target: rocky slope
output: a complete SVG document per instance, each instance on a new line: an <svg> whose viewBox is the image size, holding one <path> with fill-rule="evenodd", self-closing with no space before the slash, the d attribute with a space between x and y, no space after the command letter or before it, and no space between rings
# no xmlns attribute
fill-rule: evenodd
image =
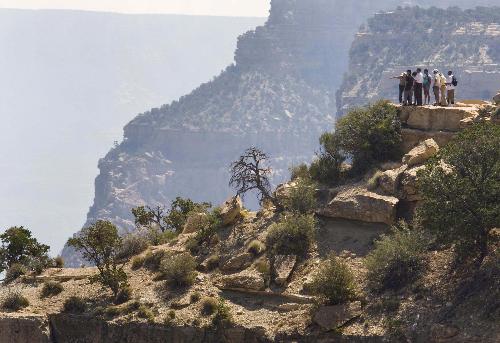
<svg viewBox="0 0 500 343"><path fill-rule="evenodd" d="M395 11L380 13L369 19L367 25L362 27L358 33L350 51L349 70L337 94L337 107L340 115L350 107L363 104L381 98L397 101L398 93L398 82L390 79L408 69L414 70L418 67L431 69L437 68L443 71L453 70L460 82L456 92L458 99L480 99L489 100L495 94L500 83L500 7L493 7L462 11L457 8L451 8L447 10L414 8L399 9Z"/></svg>
<svg viewBox="0 0 500 343"><path fill-rule="evenodd" d="M283 181L291 165L310 160L318 148L317 141L320 134L333 128L336 110L335 92L347 67L347 51L360 24L377 10L391 8L400 2L392 0L375 1L316 0L305 2L290 0L273 0L270 15L266 24L240 37L235 55L235 64L230 66L212 81L202 85L191 93L170 104L152 110L138 116L125 127L123 142L108 153L99 163L100 174L96 179L95 199L87 217L87 224L102 218L111 219L125 230L132 229L130 208L142 204L167 204L177 196L189 197L198 201L222 202L231 193L227 185L229 163L238 157L249 146L255 145L271 155L275 185ZM77 266L80 262L67 247L62 254L70 265ZM255 209L255 200L249 198L246 205ZM428 1L421 0L419 4L428 5Z"/></svg>

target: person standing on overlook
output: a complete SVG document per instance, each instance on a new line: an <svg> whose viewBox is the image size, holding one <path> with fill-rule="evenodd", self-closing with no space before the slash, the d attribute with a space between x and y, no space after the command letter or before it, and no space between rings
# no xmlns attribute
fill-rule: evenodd
<svg viewBox="0 0 500 343"><path fill-rule="evenodd" d="M406 80L406 73L404 72L399 76L393 77L390 79L399 79L399 103L400 105L403 104L403 97L405 88Z"/></svg>
<svg viewBox="0 0 500 343"><path fill-rule="evenodd" d="M404 101L403 105L407 106L412 105L412 96L414 83L414 79L412 75L412 71L411 70L407 70L405 78L404 100Z"/></svg>
<svg viewBox="0 0 500 343"><path fill-rule="evenodd" d="M454 105L455 103L455 88L457 84L457 81L452 71L449 71L446 79L447 97L447 104L450 105Z"/></svg>
<svg viewBox="0 0 500 343"><path fill-rule="evenodd" d="M440 88L441 96L441 106L447 106L446 92L447 90L447 81L445 76L441 73L439 73L441 89Z"/></svg>
<svg viewBox="0 0 500 343"><path fill-rule="evenodd" d="M415 100L415 104L418 106L422 106L422 96L423 86L424 76L422 72L421 68L417 68L414 78L415 79L414 86Z"/></svg>
<svg viewBox="0 0 500 343"><path fill-rule="evenodd" d="M423 84L424 98L424 102L423 100L424 105L430 105L430 89L432 81L432 79L430 75L429 74L429 70L427 69L424 70L423 79Z"/></svg>
<svg viewBox="0 0 500 343"><path fill-rule="evenodd" d="M438 69L434 69L433 72L433 91L435 99L435 101L434 106L438 106L440 102L440 95L441 83L441 79L439 75L439 71Z"/></svg>

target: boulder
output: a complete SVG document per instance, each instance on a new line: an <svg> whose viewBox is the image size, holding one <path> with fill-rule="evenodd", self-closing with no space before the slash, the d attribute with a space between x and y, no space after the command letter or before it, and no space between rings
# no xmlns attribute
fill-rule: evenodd
<svg viewBox="0 0 500 343"><path fill-rule="evenodd" d="M206 213L195 213L190 215L187 219L183 229L183 234L188 234L193 233L198 231L206 225L208 225L209 221L208 217Z"/></svg>
<svg viewBox="0 0 500 343"><path fill-rule="evenodd" d="M239 271L246 268L250 266L253 259L253 255L247 252L245 252L232 257L228 260L221 266L221 270L225 272L234 272Z"/></svg>
<svg viewBox="0 0 500 343"><path fill-rule="evenodd" d="M442 147L450 142L456 134L456 132L438 131L427 131L419 130L415 129L403 128L401 132L402 134L402 144L401 148L405 153L411 150L421 142L425 140L430 138L434 139L437 144Z"/></svg>
<svg viewBox="0 0 500 343"><path fill-rule="evenodd" d="M221 207L221 213L220 213L223 225L230 225L235 224L239 217L243 208L242 200L238 195L227 200Z"/></svg>
<svg viewBox="0 0 500 343"><path fill-rule="evenodd" d="M430 138L422 142L414 148L403 157L403 163L411 167L411 166L418 165L422 164L430 158L436 155L439 150L439 146L434 139Z"/></svg>
<svg viewBox="0 0 500 343"><path fill-rule="evenodd" d="M434 341L448 340L458 335L459 331L457 328L440 324L433 324L431 327L431 336Z"/></svg>
<svg viewBox="0 0 500 343"><path fill-rule="evenodd" d="M265 289L265 282L261 274L256 271L249 270L245 270L237 274L227 275L222 277L221 281L222 283L221 287L224 289L235 289L242 290L261 291Z"/></svg>
<svg viewBox="0 0 500 343"><path fill-rule="evenodd" d="M334 330L342 326L351 320L361 315L361 302L357 301L349 303L332 306L323 306L318 309L313 318L314 322L322 328L327 331Z"/></svg>
<svg viewBox="0 0 500 343"><path fill-rule="evenodd" d="M402 107L400 110L400 120L410 128L428 131L438 131L442 130L447 131L452 131L456 132L460 130L460 121L466 118L477 114L477 107L473 106L468 107Z"/></svg>
<svg viewBox="0 0 500 343"><path fill-rule="evenodd" d="M497 105L500 105L500 90L493 98L493 103Z"/></svg>
<svg viewBox="0 0 500 343"><path fill-rule="evenodd" d="M379 177L378 181L380 189L386 194L391 195L397 196L402 175L408 167L406 164L401 167L383 172L381 176Z"/></svg>
<svg viewBox="0 0 500 343"><path fill-rule="evenodd" d="M397 206L399 202L398 198L391 196L385 196L368 191L365 187L350 186L340 190L333 200L325 207L318 211L318 215L334 218L341 218L360 221L378 223L384 223L390 225L394 223L396 219Z"/></svg>
<svg viewBox="0 0 500 343"><path fill-rule="evenodd" d="M409 201L417 201L421 200L421 196L418 193L417 184L418 180L417 175L418 171L425 169L425 166L420 166L413 168L409 169L404 172L401 179L401 185L402 193L401 197Z"/></svg>
<svg viewBox="0 0 500 343"><path fill-rule="evenodd" d="M275 278L275 283L281 286L285 284L289 278L295 266L297 259L297 255L277 255L274 260L274 264L273 266L276 277Z"/></svg>

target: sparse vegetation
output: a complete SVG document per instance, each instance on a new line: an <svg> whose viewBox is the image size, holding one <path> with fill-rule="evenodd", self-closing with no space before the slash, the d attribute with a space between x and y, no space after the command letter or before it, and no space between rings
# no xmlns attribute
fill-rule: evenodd
<svg viewBox="0 0 500 343"><path fill-rule="evenodd" d="M127 286L122 287L117 294L114 300L114 303L118 305L121 304L122 304L128 301L132 298L132 291L131 287L127 285Z"/></svg>
<svg viewBox="0 0 500 343"><path fill-rule="evenodd" d="M266 248L265 244L258 240L252 240L248 246L247 251L252 254L252 255L257 256L261 255L266 249Z"/></svg>
<svg viewBox="0 0 500 343"><path fill-rule="evenodd" d="M56 256L58 257L54 258L53 262L53 266L56 268L63 268L64 266L64 259L60 256Z"/></svg>
<svg viewBox="0 0 500 343"><path fill-rule="evenodd" d="M127 260L133 256L137 255L141 253L147 249L149 245L149 242L147 237L139 233L131 233L122 238L122 242L121 242L119 250L118 250L116 258L120 260Z"/></svg>
<svg viewBox="0 0 500 343"><path fill-rule="evenodd" d="M166 251L164 250L157 250L153 252L149 252L145 255L143 263L144 267L152 271L158 271L159 268L162 260L166 255Z"/></svg>
<svg viewBox="0 0 500 343"><path fill-rule="evenodd" d="M195 303L199 301L201 297L201 296L199 292L195 292L190 295L190 301L191 303Z"/></svg>
<svg viewBox="0 0 500 343"><path fill-rule="evenodd" d="M325 299L331 305L341 304L354 299L356 295L356 289L353 274L347 264L334 255L332 254L323 263L319 270L315 275L309 287L310 292Z"/></svg>
<svg viewBox="0 0 500 343"><path fill-rule="evenodd" d="M149 322L154 322L154 314L152 310L144 304L141 304L137 310L137 314L139 318L141 318L145 319Z"/></svg>
<svg viewBox="0 0 500 343"><path fill-rule="evenodd" d="M367 182L367 189L373 191L377 189L379 185L379 181L381 177L383 174L383 172L379 170L377 170Z"/></svg>
<svg viewBox="0 0 500 343"><path fill-rule="evenodd" d="M98 282L107 287L113 292L115 297L121 289L127 285L127 275L123 269L124 263L119 264L118 254L120 250L122 241L118 233L118 229L111 222L98 220L95 224L83 229L78 236L68 240L68 245L74 247L76 250L81 252L84 258L94 263L98 267L99 274L90 278L90 282Z"/></svg>
<svg viewBox="0 0 500 343"><path fill-rule="evenodd" d="M216 312L218 305L218 300L212 297L206 297L202 299L202 314L207 316L211 315Z"/></svg>
<svg viewBox="0 0 500 343"><path fill-rule="evenodd" d="M294 166L290 167L290 181L294 181L298 179L303 179L305 180L310 179L310 175L308 166L304 163Z"/></svg>
<svg viewBox="0 0 500 343"><path fill-rule="evenodd" d="M1 273L9 269L15 264L23 265L27 270L36 271L42 270L50 265L50 260L47 254L49 250L49 246L40 243L34 238L29 230L22 227L12 227L6 230L4 233L0 234L0 239L1 243L0 248L0 273Z"/></svg>
<svg viewBox="0 0 500 343"><path fill-rule="evenodd" d="M305 256L314 240L314 233L316 221L313 215L309 215L285 213L278 222L271 225L268 231L267 241L266 245L273 255L286 255L293 254L301 256Z"/></svg>
<svg viewBox="0 0 500 343"><path fill-rule="evenodd" d="M459 259L475 258L479 266L488 253L489 237L490 230L500 225L500 157L500 126L492 123L479 123L461 132L455 139L442 149L436 159L429 162L424 170L418 174L420 191L424 197L418 212L418 217L423 227L436 235L439 243L455 245L455 250Z"/></svg>
<svg viewBox="0 0 500 343"><path fill-rule="evenodd" d="M368 270L367 278L371 289L377 291L382 291L388 289L397 290L414 281L424 269L425 263L423 254L425 250L425 246L424 239L421 232L411 227L405 223L401 223L395 226L390 234L382 235L380 239L375 242L375 247L366 258L365 263Z"/></svg>
<svg viewBox="0 0 500 343"><path fill-rule="evenodd" d="M287 211L299 213L304 214L312 213L317 206L316 191L317 185L313 182L307 179L297 179L295 186L290 188L288 195L284 196L284 199L281 199L283 206Z"/></svg>
<svg viewBox="0 0 500 343"><path fill-rule="evenodd" d="M24 308L29 306L29 303L28 299L18 292L9 292L2 301L2 303L1 307L4 309L14 311L18 311Z"/></svg>
<svg viewBox="0 0 500 343"><path fill-rule="evenodd" d="M309 173L312 179L320 183L333 186L338 184L343 180L342 169L342 165L346 159L344 155L340 150L338 138L333 133L324 133L320 138L321 150L316 159L312 163L309 169Z"/></svg>
<svg viewBox="0 0 500 343"><path fill-rule="evenodd" d="M85 300L83 298L76 296L72 296L66 300L63 306L63 311L67 313L71 313L80 314L85 312L87 308L87 304Z"/></svg>
<svg viewBox="0 0 500 343"><path fill-rule="evenodd" d="M211 255L207 258L206 262L206 266L208 271L211 271L219 267L220 261L220 257L218 253Z"/></svg>
<svg viewBox="0 0 500 343"><path fill-rule="evenodd" d="M233 320L230 310L230 309L226 304L224 299L220 298L217 303L217 307L216 308L214 317L212 319L212 325L217 328L223 328L231 324L232 324Z"/></svg>
<svg viewBox="0 0 500 343"><path fill-rule="evenodd" d="M22 264L18 263L13 263L7 270L5 274L4 283L7 284L17 279L21 276L25 275L28 271L27 267Z"/></svg>
<svg viewBox="0 0 500 343"><path fill-rule="evenodd" d="M59 294L63 291L64 287L63 286L60 282L54 281L48 281L44 283L44 284L41 291L41 298L53 297Z"/></svg>
<svg viewBox="0 0 500 343"><path fill-rule="evenodd" d="M136 256L132 258L131 269L133 270L137 270L143 267L143 266L145 262L145 256Z"/></svg>
<svg viewBox="0 0 500 343"><path fill-rule="evenodd" d="M181 253L181 254L170 256L165 257L162 261L159 269L161 278L167 281L171 286L176 287L183 287L193 285L196 275L195 269L197 265L195 259L188 253Z"/></svg>

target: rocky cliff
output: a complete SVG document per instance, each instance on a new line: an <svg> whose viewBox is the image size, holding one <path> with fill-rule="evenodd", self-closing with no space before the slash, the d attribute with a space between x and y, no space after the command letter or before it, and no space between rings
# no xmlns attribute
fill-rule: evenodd
<svg viewBox="0 0 500 343"><path fill-rule="evenodd" d="M480 99L489 100L495 93L500 83L500 7L484 8L463 11L457 8L451 8L444 10L433 8L428 9L416 8L400 8L394 11L379 13L369 19L367 24L358 32L350 51L349 69L337 94L337 107L340 115L349 108L382 98L398 101L398 82L390 78L408 69L414 70L418 67L431 69L437 68L443 71L453 70L459 81L457 92L458 99Z"/></svg>
<svg viewBox="0 0 500 343"><path fill-rule="evenodd" d="M320 134L333 128L336 110L335 94L347 65L347 51L360 24L377 10L391 8L400 2L394 0L374 1L317 0L309 1L273 0L270 15L266 24L239 37L234 63L218 76L177 101L151 110L138 116L125 127L123 142L99 161L100 173L95 182L95 199L87 217L87 224L103 218L112 220L125 230L132 229L130 208L143 204L168 204L175 196L186 196L198 201L222 202L231 192L227 185L229 163L238 157L243 150L255 144L271 156L275 183L283 181L291 165L310 160L317 149L317 141ZM68 264L76 266L80 263L72 251L66 248L62 254ZM255 200L247 199L247 206L255 207ZM421 0L419 4L428 5L427 1Z"/></svg>

